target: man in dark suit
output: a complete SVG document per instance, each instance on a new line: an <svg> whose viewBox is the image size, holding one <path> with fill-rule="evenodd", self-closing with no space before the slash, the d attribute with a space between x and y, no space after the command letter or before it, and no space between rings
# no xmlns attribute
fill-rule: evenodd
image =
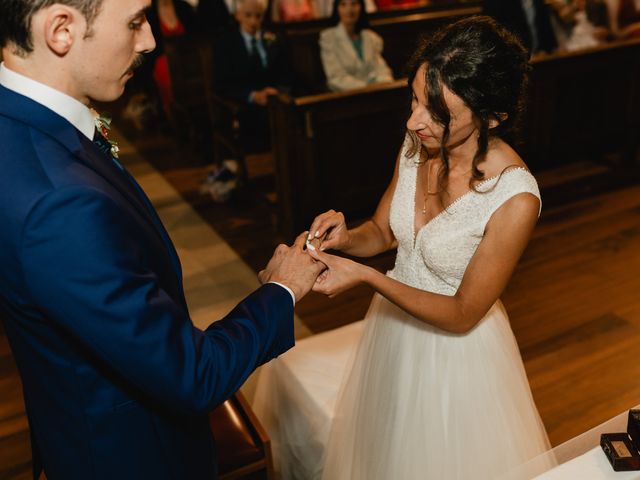
<svg viewBox="0 0 640 480"><path fill-rule="evenodd" d="M242 109L240 121L241 136L258 142L268 136L268 119L266 107L269 96L290 89L290 70L284 46L279 37L262 29L266 6L261 0L238 0L235 15L238 25L233 27L219 39L215 47L214 89L222 96L243 104L246 108Z"/></svg>
<svg viewBox="0 0 640 480"><path fill-rule="evenodd" d="M557 41L551 24L551 20L544 0L484 0L483 7L483 13L494 18L519 38L532 55L542 52L551 53L557 48Z"/></svg>
<svg viewBox="0 0 640 480"><path fill-rule="evenodd" d="M287 55L282 40L273 33L264 31L262 27L267 6L265 0L237 0L235 15L237 23L221 35L214 45L215 49L213 75L214 89L218 95L237 104L238 141L246 152L264 152L270 148L269 118L266 106L269 96L290 90L291 78ZM225 201L230 186L234 186L236 181L235 174L224 164L215 166L205 181L202 190L211 194L215 201ZM219 117L226 118L228 114L221 113ZM233 152L223 152L223 155L233 155Z"/></svg>
<svg viewBox="0 0 640 480"><path fill-rule="evenodd" d="M215 51L214 87L221 95L249 105L266 106L268 96L290 88L290 70L283 43L279 37L272 33L263 31L263 23L267 5L261 0L238 0L235 15L238 26L232 28L218 40Z"/></svg>
<svg viewBox="0 0 640 480"><path fill-rule="evenodd" d="M213 479L216 475L214 446L206 414L232 394L255 368L293 346L293 304L308 292L321 268L303 250L304 234L290 247L280 246L260 277L265 284L242 301L228 316L202 331L193 326L186 307L179 261L169 237L145 194L113 155L117 153L97 131L88 101L111 101L120 96L142 53L152 50L155 44L144 15L150 0L61 0L57 3L26 0L0 1L0 42L4 58L0 71L0 312L22 378L33 449L34 479L44 469L48 480L129 479Z"/></svg>

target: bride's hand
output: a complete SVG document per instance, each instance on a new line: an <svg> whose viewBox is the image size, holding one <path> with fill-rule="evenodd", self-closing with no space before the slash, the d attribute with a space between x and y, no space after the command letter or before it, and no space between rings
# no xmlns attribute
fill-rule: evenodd
<svg viewBox="0 0 640 480"><path fill-rule="evenodd" d="M327 295L331 298L363 282L367 267L349 259L332 255L316 250L309 250L309 254L315 259L323 263L327 267L317 278L312 288L313 291Z"/></svg>
<svg viewBox="0 0 640 480"><path fill-rule="evenodd" d="M339 250L343 250L349 246L350 240L349 232L347 228L344 215L340 212L330 210L317 216L314 220L309 231L309 240L316 238L321 238L326 234L321 245L322 250L332 249Z"/></svg>

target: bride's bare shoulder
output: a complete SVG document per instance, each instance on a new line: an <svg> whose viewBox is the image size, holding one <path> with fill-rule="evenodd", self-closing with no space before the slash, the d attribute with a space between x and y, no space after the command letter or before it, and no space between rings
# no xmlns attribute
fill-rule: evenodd
<svg viewBox="0 0 640 480"><path fill-rule="evenodd" d="M527 165L513 148L505 142L499 139L494 139L490 144L485 160L479 166L480 170L483 171L485 178L488 178L499 175L506 169L517 167L528 169Z"/></svg>

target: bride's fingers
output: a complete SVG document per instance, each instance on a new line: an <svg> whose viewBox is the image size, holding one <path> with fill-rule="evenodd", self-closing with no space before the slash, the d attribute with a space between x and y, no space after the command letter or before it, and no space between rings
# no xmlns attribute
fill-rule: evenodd
<svg viewBox="0 0 640 480"><path fill-rule="evenodd" d="M341 224L328 231L322 242L321 249L324 250L339 247L342 240L341 238L345 230L344 224Z"/></svg>
<svg viewBox="0 0 640 480"><path fill-rule="evenodd" d="M309 239L314 238L319 238L324 234L330 229L335 226L340 222L336 218L336 213L333 209L328 211L319 215L315 218L309 231Z"/></svg>
<svg viewBox="0 0 640 480"><path fill-rule="evenodd" d="M316 237L316 234L324 224L324 219L326 218L327 212L326 212L317 216L314 220L310 228L309 229L309 233L308 238L309 240Z"/></svg>

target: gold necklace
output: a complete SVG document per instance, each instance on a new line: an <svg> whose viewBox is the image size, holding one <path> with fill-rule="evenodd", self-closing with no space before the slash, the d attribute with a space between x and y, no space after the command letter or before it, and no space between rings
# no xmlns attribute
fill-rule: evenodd
<svg viewBox="0 0 640 480"><path fill-rule="evenodd" d="M438 191L433 192L429 191L430 181L431 162L427 163L426 162L427 171L427 175L426 184L423 193L423 199L422 214L425 215L427 214L426 207L427 203L428 195L434 195L438 193Z"/></svg>

